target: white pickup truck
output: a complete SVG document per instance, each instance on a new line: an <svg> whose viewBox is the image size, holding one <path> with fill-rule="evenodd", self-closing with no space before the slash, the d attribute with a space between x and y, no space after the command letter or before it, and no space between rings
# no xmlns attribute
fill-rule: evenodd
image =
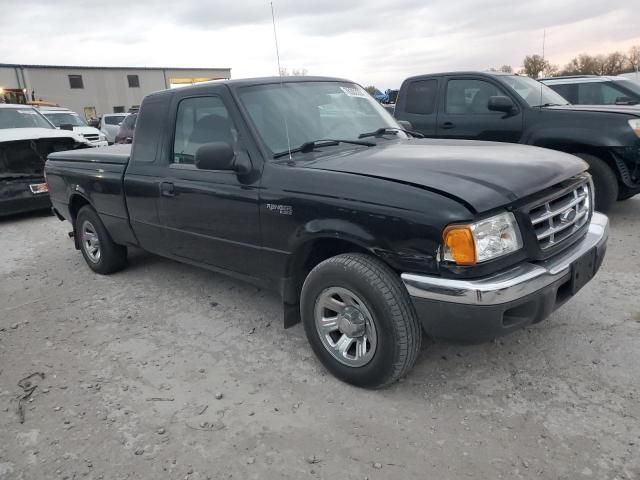
<svg viewBox="0 0 640 480"><path fill-rule="evenodd" d="M83 118L75 112L63 107L41 107L40 111L55 127L60 129L71 130L85 138L94 147L108 146L107 138L105 134L96 128L89 126Z"/></svg>
<svg viewBox="0 0 640 480"><path fill-rule="evenodd" d="M48 153L92 146L84 137L72 131L56 129L37 109L27 105L0 104L0 216L34 210L43 210L51 207L44 175L44 164Z"/></svg>

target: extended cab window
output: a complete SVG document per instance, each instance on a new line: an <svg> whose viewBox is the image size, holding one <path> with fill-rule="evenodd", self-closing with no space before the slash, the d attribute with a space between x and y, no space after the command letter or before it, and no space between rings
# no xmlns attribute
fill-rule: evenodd
<svg viewBox="0 0 640 480"><path fill-rule="evenodd" d="M486 81L471 79L462 79L458 80L450 80L447 85L446 100L446 112L456 114L477 114L496 113L488 110L488 104L490 96L504 96L505 94L492 84Z"/></svg>
<svg viewBox="0 0 640 480"><path fill-rule="evenodd" d="M182 100L179 104L176 121L172 163L187 164L193 164L196 152L201 145L214 142L225 142L229 144L235 149L237 138L237 131L222 100L218 97L195 97Z"/></svg>
<svg viewBox="0 0 640 480"><path fill-rule="evenodd" d="M406 103L408 113L421 114L427 115L433 113L435 108L437 89L437 79L431 79L429 80L421 80L412 82L408 87Z"/></svg>

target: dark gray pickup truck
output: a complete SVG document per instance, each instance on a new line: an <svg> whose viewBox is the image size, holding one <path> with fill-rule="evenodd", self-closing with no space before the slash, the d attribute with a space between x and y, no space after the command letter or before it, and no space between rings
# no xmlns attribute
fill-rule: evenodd
<svg viewBox="0 0 640 480"><path fill-rule="evenodd" d="M339 378L363 387L383 387L407 373L418 357L423 330L433 337L468 340L488 339L543 320L591 280L603 261L608 233L608 218L593 211L593 189L586 163L573 156L534 147L495 143L412 138L361 86L339 79L306 77L225 81L150 94L142 103L133 145L51 154L45 168L55 213L73 225L73 236L89 267L100 274L114 273L126 265L127 249L135 246L166 257L229 274L277 291L282 298L285 327L302 320L309 343L321 362Z"/></svg>
<svg viewBox="0 0 640 480"><path fill-rule="evenodd" d="M480 140L519 143L557 150L578 156L587 162L595 185L595 204L597 210L605 212L617 201L627 200L640 192L640 110L636 107L608 105L569 105L565 99L545 85L526 76L483 72L451 72L417 76L406 79L400 88L394 113L397 119L410 122L413 129L428 137L439 138Z"/></svg>

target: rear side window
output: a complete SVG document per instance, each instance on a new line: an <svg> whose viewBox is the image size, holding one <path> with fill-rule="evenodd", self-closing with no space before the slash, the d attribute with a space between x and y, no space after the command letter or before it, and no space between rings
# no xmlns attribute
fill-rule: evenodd
<svg viewBox="0 0 640 480"><path fill-rule="evenodd" d="M222 100L218 97L212 96L208 97L195 97L182 100L178 107L175 129L172 163L193 164L197 149L206 143L219 142L226 142L235 149L238 136L237 131Z"/></svg>
<svg viewBox="0 0 640 480"><path fill-rule="evenodd" d="M158 146L160 142L158 140L163 131L166 117L166 104L164 99L152 99L143 102L138 118L139 122L137 122L132 151L132 158L137 163L149 163L155 161Z"/></svg>
<svg viewBox="0 0 640 480"><path fill-rule="evenodd" d="M103 120L105 124L110 125L118 125L123 121L124 117L120 116L105 116Z"/></svg>
<svg viewBox="0 0 640 480"><path fill-rule="evenodd" d="M437 89L437 79L430 79L428 80L421 80L412 82L408 88L406 102L406 111L410 113L427 115L433 113L435 109Z"/></svg>
<svg viewBox="0 0 640 480"><path fill-rule="evenodd" d="M568 101L569 103L576 104L578 103L577 98L577 86L570 84L558 84L554 85L548 85L555 91Z"/></svg>

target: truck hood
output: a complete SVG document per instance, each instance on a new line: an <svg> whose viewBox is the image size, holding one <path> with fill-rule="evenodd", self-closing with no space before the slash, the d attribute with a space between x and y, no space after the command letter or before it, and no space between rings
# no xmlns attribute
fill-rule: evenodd
<svg viewBox="0 0 640 480"><path fill-rule="evenodd" d="M561 105L563 106L544 107L549 110L591 112L625 114L635 116L640 116L640 105Z"/></svg>
<svg viewBox="0 0 640 480"><path fill-rule="evenodd" d="M12 128L10 129L0 129L0 142L47 139L56 138L72 138L75 142L86 144L87 142L82 136L74 132L64 130L41 128Z"/></svg>
<svg viewBox="0 0 640 480"><path fill-rule="evenodd" d="M548 149L505 143L453 140L421 139L398 141L379 141L376 147L360 148L331 155L321 155L310 161L301 161L297 166L380 178L412 185L455 198L476 213L483 212L506 205L547 188L587 170L587 164L577 157Z"/></svg>

